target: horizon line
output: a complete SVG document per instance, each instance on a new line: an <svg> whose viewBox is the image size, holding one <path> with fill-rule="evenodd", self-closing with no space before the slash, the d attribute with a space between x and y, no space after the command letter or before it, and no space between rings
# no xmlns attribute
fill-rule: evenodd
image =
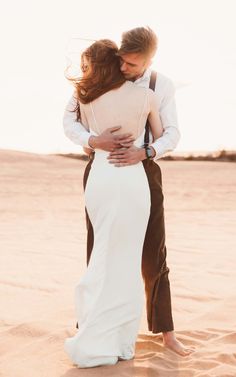
<svg viewBox="0 0 236 377"><path fill-rule="evenodd" d="M223 148L213 149L208 149L199 150L201 149L183 150L174 150L165 154L164 157L167 156L167 157L173 155L178 156L182 156L188 154L192 155L199 154L203 153L204 155L209 154L218 154L223 151L227 153L236 153L236 149L229 148L225 148L221 147ZM70 154L77 155L86 155L86 154L83 150L76 152L72 150L73 151L63 151L57 150L50 152L45 152L41 151L41 152L27 150L25 149L4 148L0 148L0 152L18 152L31 154L42 155L59 155L57 154L66 155Z"/></svg>

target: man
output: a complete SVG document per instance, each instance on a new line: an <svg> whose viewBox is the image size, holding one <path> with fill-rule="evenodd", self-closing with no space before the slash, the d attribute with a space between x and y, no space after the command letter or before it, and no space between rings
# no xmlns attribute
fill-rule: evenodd
<svg viewBox="0 0 236 377"><path fill-rule="evenodd" d="M164 345L179 354L185 356L191 353L193 349L184 347L175 337L171 306L170 286L168 277L169 269L166 263L165 231L161 169L156 161L166 153L174 149L179 141L180 135L178 127L173 85L170 79L158 72L156 82L155 89L159 102L159 110L163 128L163 135L154 142L150 132L148 140L152 140L148 147L135 148L131 134L115 135L115 131L121 127L114 127L107 130L98 136L93 135L80 123L76 121L74 113L68 110L75 108L76 103L73 95L65 111L63 124L65 133L70 140L84 147L86 152L96 149L101 149L110 152L108 159L112 163L119 167L138 163L142 161L149 183L151 194L151 211L143 248L142 261L142 273L145 285L147 317L149 331L156 333L162 332ZM143 87L148 87L151 73L150 67L151 61L157 50L157 38L154 32L148 27L139 27L123 33L121 45L119 50L120 62L120 68L126 79L130 80ZM87 228L88 232L87 243L87 265L93 248L93 231L91 223L86 210ZM84 175L84 185L85 187L93 159L91 158Z"/></svg>

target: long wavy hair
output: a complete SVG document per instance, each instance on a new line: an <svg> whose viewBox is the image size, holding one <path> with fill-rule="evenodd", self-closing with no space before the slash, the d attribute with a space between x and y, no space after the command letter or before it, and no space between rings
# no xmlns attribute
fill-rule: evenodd
<svg viewBox="0 0 236 377"><path fill-rule="evenodd" d="M77 78L68 78L74 85L76 89L77 99L77 107L72 111L76 111L77 115L77 120L80 120L80 109L79 102L86 104L94 100L103 94L113 89L119 88L126 80L120 70L120 59L118 55L118 48L114 41L103 39L95 42L91 45L82 53L81 60L81 67L82 71L86 72L86 66L82 64L85 57L89 67L87 73L79 79Z"/></svg>

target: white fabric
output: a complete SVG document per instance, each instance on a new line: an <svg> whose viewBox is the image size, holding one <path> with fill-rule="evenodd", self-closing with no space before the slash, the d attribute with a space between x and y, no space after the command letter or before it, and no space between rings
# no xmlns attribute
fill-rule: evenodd
<svg viewBox="0 0 236 377"><path fill-rule="evenodd" d="M107 157L110 153L100 150L96 150L95 155L88 178L85 191L85 203L94 231L94 246L87 269L75 289L75 298L76 314L79 326L78 332L72 337L66 339L64 345L65 351L73 362L80 368L87 368L101 365L116 364L118 360L128 360L134 358L135 346L144 304L144 288L141 270L141 263L143 244L150 213L151 200L148 180L142 162L134 165L119 168L108 162ZM135 142L136 147L141 145L144 135L144 130L141 135Z"/></svg>
<svg viewBox="0 0 236 377"><path fill-rule="evenodd" d="M141 270L141 261L144 240L150 213L151 202L149 185L145 170L142 162L129 166L117 167L108 161L109 152L97 149L88 177L85 192L85 204L93 227L94 237L94 244L87 270L75 290L75 299L76 315L79 327L78 332L72 337L65 339L65 350L73 362L82 368L116 363L120 359L129 359L134 357L134 350L143 308L144 298L144 288ZM123 85L116 89L105 93L91 103L85 104L80 104L81 118L93 135L99 135L110 126L122 125L122 132L131 132L135 139L135 145L139 147L143 144L146 120L149 115L154 116L150 118L153 131L156 135L161 135L161 124L158 114L158 107L155 101L149 100L156 97L150 89L140 87L127 80Z"/></svg>
<svg viewBox="0 0 236 377"><path fill-rule="evenodd" d="M156 161L167 153L175 149L180 139L180 130L179 132L175 100L175 89L172 81L162 74L158 72L157 75L156 86L155 91L158 98L158 102L160 106L159 110L163 128L163 135L154 142L150 133L150 143L156 151L156 155L154 159ZM63 125L65 134L71 141L84 147L90 148L88 141L92 134L87 126L77 122L75 113L68 111L76 107L76 100L73 93L65 109L63 119ZM147 87L149 86L149 82L151 71L151 69L148 69L141 78L135 81L138 86Z"/></svg>

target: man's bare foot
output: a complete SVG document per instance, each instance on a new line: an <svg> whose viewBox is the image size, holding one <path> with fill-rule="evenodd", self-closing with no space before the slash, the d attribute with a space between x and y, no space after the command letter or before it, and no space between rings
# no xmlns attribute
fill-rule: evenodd
<svg viewBox="0 0 236 377"><path fill-rule="evenodd" d="M185 347L181 342L176 339L174 331L169 331L167 332L163 332L163 345L178 354L182 356L187 356L193 352L195 351L194 347Z"/></svg>

